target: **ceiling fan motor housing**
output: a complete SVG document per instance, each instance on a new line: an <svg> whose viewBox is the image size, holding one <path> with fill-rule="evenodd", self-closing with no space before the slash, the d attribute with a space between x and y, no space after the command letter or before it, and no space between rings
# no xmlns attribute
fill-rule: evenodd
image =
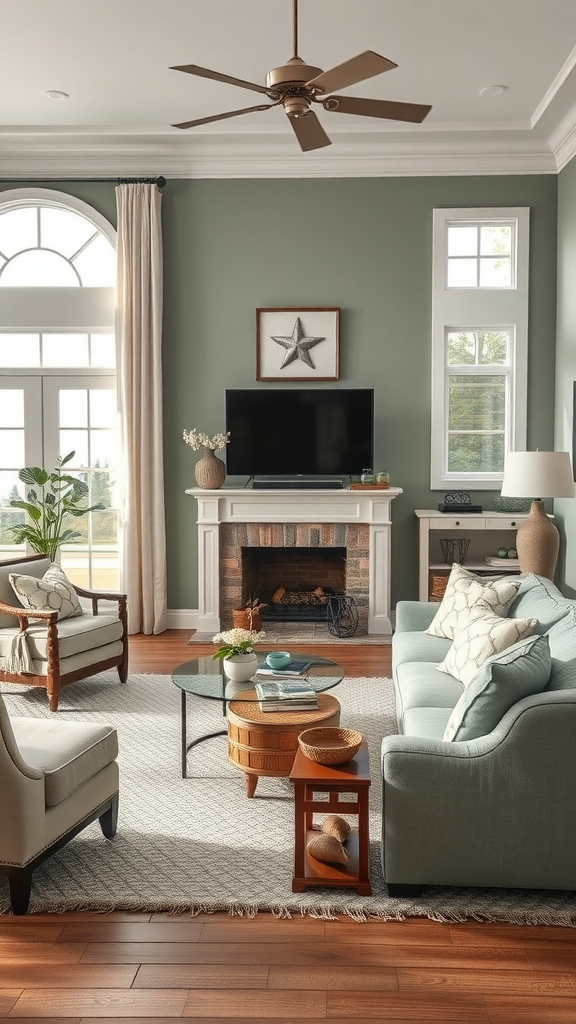
<svg viewBox="0 0 576 1024"><path fill-rule="evenodd" d="M281 92L284 87L293 86L304 86L309 81L322 74L322 69L304 64L299 58L293 59L287 64L273 69L266 75L266 84L267 88ZM323 90L318 89L313 92L320 92Z"/></svg>

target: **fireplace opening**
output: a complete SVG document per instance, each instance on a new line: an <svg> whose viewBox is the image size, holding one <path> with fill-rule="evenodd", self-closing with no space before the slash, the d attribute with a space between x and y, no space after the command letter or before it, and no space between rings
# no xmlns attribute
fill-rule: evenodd
<svg viewBox="0 0 576 1024"><path fill-rule="evenodd" d="M331 595L346 593L346 548L255 548L243 547L241 561L243 605L256 597L266 604L261 613L263 620L288 621L326 621L328 600Z"/></svg>

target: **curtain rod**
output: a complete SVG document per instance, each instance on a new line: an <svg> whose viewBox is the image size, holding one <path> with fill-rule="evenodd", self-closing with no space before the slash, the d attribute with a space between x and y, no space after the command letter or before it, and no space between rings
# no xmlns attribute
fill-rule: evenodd
<svg viewBox="0 0 576 1024"><path fill-rule="evenodd" d="M123 177L113 178L66 178L60 177L52 179L40 178L35 179L29 178L17 179L12 176L8 178L0 177L0 181L9 181L20 180L24 182L41 183L45 184L51 180L58 182L96 182L114 182L118 184L143 183L150 184L156 184L159 189L163 188L166 184L166 180L163 176L153 177L143 177L127 178Z"/></svg>

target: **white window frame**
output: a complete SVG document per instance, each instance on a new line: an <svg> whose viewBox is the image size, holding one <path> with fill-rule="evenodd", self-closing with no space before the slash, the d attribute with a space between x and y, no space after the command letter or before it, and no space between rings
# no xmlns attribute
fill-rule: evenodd
<svg viewBox="0 0 576 1024"><path fill-rule="evenodd" d="M448 367L446 340L449 331L475 331L508 330L512 338L509 367L479 366L465 368L477 374L507 374L508 386L506 428L506 450L524 450L526 445L527 399L529 246L529 208L476 208L434 209L433 217L431 412L431 490L458 488L500 490L503 473L449 473L448 468L448 374L458 372L456 367ZM447 227L454 223L477 225L510 223L514 225L512 252L512 283L510 287L447 287Z"/></svg>

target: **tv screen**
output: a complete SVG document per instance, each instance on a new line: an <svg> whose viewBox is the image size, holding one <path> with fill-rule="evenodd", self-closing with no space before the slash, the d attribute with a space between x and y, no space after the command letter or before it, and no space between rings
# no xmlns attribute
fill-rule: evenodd
<svg viewBox="0 0 576 1024"><path fill-rule="evenodd" d="M226 430L230 431L230 441L226 449L227 474L243 476L354 476L373 465L374 389L235 389L226 391Z"/></svg>

